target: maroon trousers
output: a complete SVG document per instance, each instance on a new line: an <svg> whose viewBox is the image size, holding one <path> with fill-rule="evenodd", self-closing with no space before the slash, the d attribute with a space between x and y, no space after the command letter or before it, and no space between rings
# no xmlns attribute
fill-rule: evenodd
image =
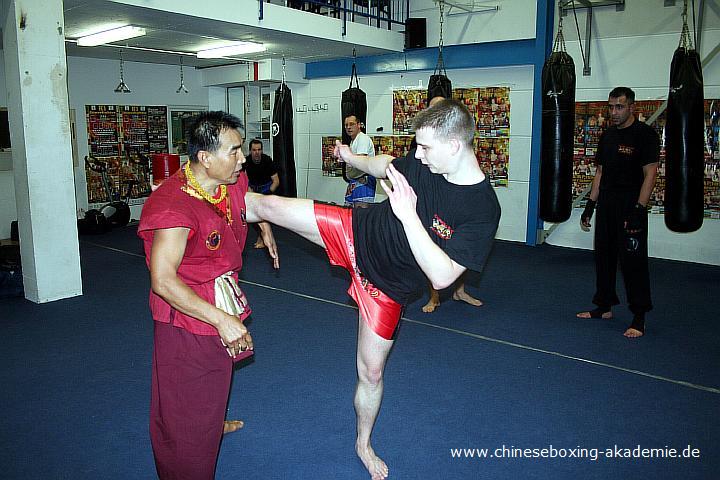
<svg viewBox="0 0 720 480"><path fill-rule="evenodd" d="M213 479L222 436L232 374L232 362L218 336L200 336L165 323L155 322L150 421L150 434L157 472L160 480L190 480Z"/></svg>

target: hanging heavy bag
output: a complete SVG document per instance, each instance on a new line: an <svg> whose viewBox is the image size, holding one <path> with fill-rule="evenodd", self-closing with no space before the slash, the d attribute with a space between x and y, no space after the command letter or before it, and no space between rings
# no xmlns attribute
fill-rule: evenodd
<svg viewBox="0 0 720 480"><path fill-rule="evenodd" d="M351 142L351 138L346 132L344 126L344 119L349 115L354 115L358 121L362 124L361 130L365 133L365 124L367 113L367 101L365 92L359 88L359 80L357 74L356 64L353 62L349 88L342 92L341 101L341 119L342 143L348 146ZM346 165L343 161L342 166L342 175L346 182L350 182L346 173ZM353 87L353 79L355 82L355 87Z"/></svg>
<svg viewBox="0 0 720 480"><path fill-rule="evenodd" d="M684 23L681 44L674 54L671 65L665 136L665 160L666 164L665 177L665 206L664 217L666 226L671 230L677 232L690 232L698 230L702 226L704 211L704 114L703 81L701 63L697 51L692 48L687 23Z"/></svg>
<svg viewBox="0 0 720 480"><path fill-rule="evenodd" d="M276 193L288 197L297 197L296 170L294 155L293 130L293 115L292 96L290 88L284 82L275 90L275 100L273 112L272 134L273 148L273 158L279 177L280 183Z"/></svg>
<svg viewBox="0 0 720 480"><path fill-rule="evenodd" d="M439 11L439 30L438 57L435 69L428 82L428 87L427 91L426 104L429 104L429 101L438 96L448 99L452 98L452 82L447 76L444 64L443 51L443 38L444 12L444 2L438 3Z"/></svg>
<svg viewBox="0 0 720 480"><path fill-rule="evenodd" d="M349 88L342 92L341 101L341 119L342 141L343 144L349 145L351 141L344 128L344 119L349 115L355 115L358 121L365 125L367 113L367 101L365 92L359 88L359 82L355 63L353 63ZM356 83L353 88L353 81Z"/></svg>
<svg viewBox="0 0 720 480"><path fill-rule="evenodd" d="M435 73L429 78L427 93L427 102L429 102L432 98L440 96L446 98L452 98L452 81L443 73Z"/></svg>
<svg viewBox="0 0 720 480"><path fill-rule="evenodd" d="M540 182L540 194L539 215L542 220L556 223L565 221L571 216L572 202L572 176L574 140L575 90L576 80L574 63L572 57L564 51L564 41L561 51L554 51L545 62L542 73L542 112ZM557 35L561 39L561 32Z"/></svg>

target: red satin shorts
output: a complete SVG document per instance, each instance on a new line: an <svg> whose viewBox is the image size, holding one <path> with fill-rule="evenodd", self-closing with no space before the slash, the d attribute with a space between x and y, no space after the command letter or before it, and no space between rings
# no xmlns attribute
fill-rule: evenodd
<svg viewBox="0 0 720 480"><path fill-rule="evenodd" d="M356 264L352 223L352 209L315 202L314 209L317 223L330 263L345 268L351 274L351 283L347 293L356 301L363 318L376 334L388 340L393 339L402 311L402 306L375 287L363 277Z"/></svg>

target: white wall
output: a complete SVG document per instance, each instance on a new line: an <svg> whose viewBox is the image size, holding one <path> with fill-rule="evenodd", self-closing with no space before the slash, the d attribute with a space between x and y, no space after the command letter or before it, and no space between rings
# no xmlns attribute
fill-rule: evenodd
<svg viewBox="0 0 720 480"><path fill-rule="evenodd" d="M68 57L68 79L70 108L76 111L76 129L78 149L78 166L75 170L75 184L78 209L87 210L87 193L83 160L88 153L85 105L93 104L146 105L166 105L170 108L208 108L208 88L200 85L200 73L192 68L184 68L184 80L190 94L175 94L179 84L179 67L171 65L149 64L129 62L124 62L124 78L132 93L128 94L120 94L113 91L119 82L119 61L72 57ZM0 171L0 238L7 238L10 234L10 222L17 219L12 171ZM3 71L0 77L0 106L7 105L4 75L4 62L0 51L0 67ZM141 206L132 206L132 218L139 218Z"/></svg>
<svg viewBox="0 0 720 480"><path fill-rule="evenodd" d="M446 4L443 28L443 45L452 45L514 40L535 38L536 0L495 0L493 1L475 1L475 13L468 15L462 9ZM427 18L426 26L427 30L427 47L437 46L439 41L439 8L434 0L412 0L410 10L410 17L423 17ZM487 10L485 6L499 7L495 10Z"/></svg>
<svg viewBox="0 0 720 480"><path fill-rule="evenodd" d="M577 101L606 101L609 90L618 85L630 86L636 93L637 100L666 100L668 92L670 63L680 37L682 0L674 7L664 7L661 0L638 0L626 3L625 12L616 12L614 8L595 9L593 20L593 40L591 44L591 76L582 76L582 61L573 16L569 15L563 19L568 51L575 60L577 80ZM666 229L662 214L649 215L649 254L655 257L720 265L720 220L705 218L701 229L693 233L679 234ZM556 228L546 242L555 245L592 249L592 233L583 233L578 226L581 209L575 209L570 219ZM716 2L705 2L706 8L699 55L704 59L720 42L720 5ZM705 98L720 98L720 54L703 69ZM585 16L584 10L577 10L585 50L584 32Z"/></svg>

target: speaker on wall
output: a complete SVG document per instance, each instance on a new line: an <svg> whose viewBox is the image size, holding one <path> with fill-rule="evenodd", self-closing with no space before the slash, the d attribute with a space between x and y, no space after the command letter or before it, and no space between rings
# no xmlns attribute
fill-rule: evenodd
<svg viewBox="0 0 720 480"><path fill-rule="evenodd" d="M426 18L407 18L406 22L405 39L405 48L426 48Z"/></svg>

